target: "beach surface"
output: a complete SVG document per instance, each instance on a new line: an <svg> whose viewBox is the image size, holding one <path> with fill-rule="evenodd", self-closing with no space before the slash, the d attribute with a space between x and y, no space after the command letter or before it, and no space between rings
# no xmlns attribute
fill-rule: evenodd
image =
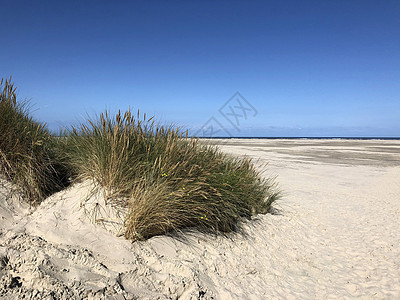
<svg viewBox="0 0 400 300"><path fill-rule="evenodd" d="M242 230L227 237L202 234L195 231L188 231L181 237L167 236L152 237L149 241L132 243L117 236L121 220L116 219L110 229L90 222L88 210L82 200L91 196L90 205L97 205L99 214L109 214L100 195L93 193L90 183L77 184L47 199L34 211L9 196L7 182L1 181L0 190L0 298L87 299L356 299L400 299L400 140L316 140L298 139L292 140L242 139L212 140L206 142L218 144L222 150L236 155L253 157L258 166L265 169L265 176L275 176L283 195L270 214L256 216L250 221L243 221Z"/></svg>

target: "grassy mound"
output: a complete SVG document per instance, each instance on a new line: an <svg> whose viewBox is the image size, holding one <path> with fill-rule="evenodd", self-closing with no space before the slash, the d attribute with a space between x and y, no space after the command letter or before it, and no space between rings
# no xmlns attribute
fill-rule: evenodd
<svg viewBox="0 0 400 300"><path fill-rule="evenodd" d="M107 113L101 114L97 120L73 129L62 141L65 159L64 163L72 173L75 180L90 179L95 181L104 188L108 200L111 204L126 208L129 212L125 222L126 229L125 237L134 240L142 239L187 227L196 227L203 230L214 232L218 231L227 232L233 230L240 217L248 217L257 213L266 213L278 195L273 189L270 181L261 177L249 160L235 158L223 153L216 148L199 143L197 139L186 138L175 129L157 126L150 120L135 118L129 110L123 114L119 113L114 117L110 117Z"/></svg>
<svg viewBox="0 0 400 300"><path fill-rule="evenodd" d="M52 137L44 125L30 118L26 102L20 103L16 102L15 87L6 79L4 86L2 79L0 99L0 172L21 189L25 198L32 204L37 204L47 196L63 188L69 183L84 180L91 180L104 189L106 203L127 213L124 221L126 238L133 240L141 240L156 235L191 227L210 232L228 232L234 230L239 219L243 217L247 218L258 213L266 213L278 196L271 181L261 176L249 159L236 158L223 153L214 146L205 145L194 139L182 135L177 129L155 125L154 121L139 118L139 112L136 117L129 111L112 116L106 112L97 118L68 131L61 137Z"/></svg>
<svg viewBox="0 0 400 300"><path fill-rule="evenodd" d="M44 124L35 121L29 115L29 108L27 102L17 102L14 85L8 80L1 79L0 88L0 173L4 175L18 187L24 196L31 204L36 205L47 196L60 189L63 185L63 169L61 165L57 164L52 149L53 141Z"/></svg>

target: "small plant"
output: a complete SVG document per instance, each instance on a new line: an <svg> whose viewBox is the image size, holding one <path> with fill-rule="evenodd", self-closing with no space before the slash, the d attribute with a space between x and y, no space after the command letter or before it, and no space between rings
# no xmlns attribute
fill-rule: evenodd
<svg viewBox="0 0 400 300"><path fill-rule="evenodd" d="M8 80L1 80L0 85L0 171L6 178L14 183L22 193L25 199L32 204L36 205L47 196L60 189L63 182L62 166L56 163L52 149L53 140L45 125L33 120L29 115L29 108L27 102L17 102L16 95L16 89L11 82L11 78Z"/></svg>

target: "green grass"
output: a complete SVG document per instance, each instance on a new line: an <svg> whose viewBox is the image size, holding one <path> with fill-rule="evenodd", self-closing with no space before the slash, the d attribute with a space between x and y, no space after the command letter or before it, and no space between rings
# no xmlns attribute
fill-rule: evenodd
<svg viewBox="0 0 400 300"><path fill-rule="evenodd" d="M138 240L188 227L196 227L202 230L214 232L218 231L227 232L234 230L239 218L267 212L272 204L278 197L278 193L273 190L271 181L263 178L248 159L239 159L223 153L215 147L202 144L196 139L185 137L176 129L157 126L150 120L139 120L139 114L136 118L129 110L123 114L119 113L113 118L107 113L100 115L98 119L73 129L63 141L65 163L74 175L75 180L91 179L102 186L110 204L127 208L129 212L125 222L126 229L125 238Z"/></svg>
<svg viewBox="0 0 400 300"><path fill-rule="evenodd" d="M2 133L0 137L1 171L22 188L31 203L37 203L47 195L66 185L66 177L71 183L90 179L103 188L106 201L114 207L123 208L127 213L124 223L125 227L124 235L127 239L142 240L157 235L178 231L190 227L209 232L229 232L235 229L241 218L249 218L255 214L268 212L272 204L279 196L272 181L262 176L249 159L242 159L225 154L216 147L200 143L197 139L189 138L174 128L157 125L152 119L140 118L139 113L135 115L129 111L112 116L105 112L93 120L67 131L63 137L53 138L43 126L29 118L25 106L16 103L12 85L6 82L2 95L1 105L7 109L1 111L0 129Z"/></svg>
<svg viewBox="0 0 400 300"><path fill-rule="evenodd" d="M45 197L61 189L64 183L64 170L62 166L57 163L53 149L53 140L45 125L33 120L29 115L29 109L28 102L16 102L16 90L10 80L1 80L0 91L0 171L6 178L14 183L18 190L30 204L35 205L39 204Z"/></svg>

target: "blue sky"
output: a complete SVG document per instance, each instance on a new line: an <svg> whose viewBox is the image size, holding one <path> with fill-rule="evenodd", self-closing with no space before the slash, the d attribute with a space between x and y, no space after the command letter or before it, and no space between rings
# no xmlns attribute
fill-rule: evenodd
<svg viewBox="0 0 400 300"><path fill-rule="evenodd" d="M15 1L0 1L2 26L0 33L0 77L13 76L20 99L30 99L34 108L33 115L53 129L81 121L87 114L92 115L108 109L113 111L131 108L154 116L162 122L173 123L196 132L212 118L214 129L220 126L233 136L400 136L400 2L396 0L278 1L64 1ZM255 110L240 111L237 99L232 99L225 108L230 106L237 119L231 124L233 116L219 110L238 91Z"/></svg>

